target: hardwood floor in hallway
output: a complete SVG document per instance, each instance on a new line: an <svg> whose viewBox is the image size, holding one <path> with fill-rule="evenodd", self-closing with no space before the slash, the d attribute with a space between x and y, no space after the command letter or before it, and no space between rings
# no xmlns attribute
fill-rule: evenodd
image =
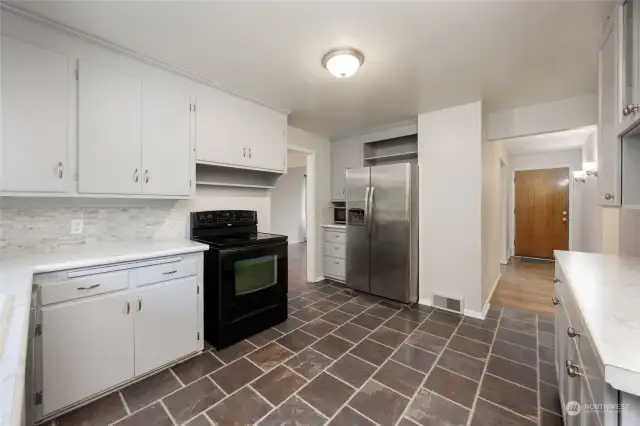
<svg viewBox="0 0 640 426"><path fill-rule="evenodd" d="M554 293L554 263L542 263L524 262L516 258L512 258L507 265L501 265L501 279L491 301L492 307L500 306L524 310L541 315L553 315L554 308L550 300Z"/></svg>

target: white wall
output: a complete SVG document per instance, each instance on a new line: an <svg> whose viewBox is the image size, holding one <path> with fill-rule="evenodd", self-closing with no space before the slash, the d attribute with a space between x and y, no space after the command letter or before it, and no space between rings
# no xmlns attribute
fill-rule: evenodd
<svg viewBox="0 0 640 426"><path fill-rule="evenodd" d="M482 105L481 101L418 115L418 142L420 173L420 241L419 252L420 282L419 291L421 304L432 304L434 294L464 299L465 311L478 316L483 307L482 294L482 244L481 237L482 221L481 216L482 170Z"/></svg>
<svg viewBox="0 0 640 426"><path fill-rule="evenodd" d="M597 95L589 94L547 103L540 104L489 114L488 123L488 139L492 140L509 138L567 130L598 124L597 105Z"/></svg>
<svg viewBox="0 0 640 426"><path fill-rule="evenodd" d="M579 183L574 186L581 189L582 197L582 244L578 251L600 253L602 249L602 207L598 206L597 177L593 176L587 176L584 183Z"/></svg>
<svg viewBox="0 0 640 426"><path fill-rule="evenodd" d="M300 167L289 168L286 174L281 177L278 181L275 188L271 192L271 232L276 234L287 235L290 244L306 241L306 226L303 213L305 204L304 199L305 195L304 191L306 166ZM306 164L306 156L303 157Z"/></svg>
<svg viewBox="0 0 640 426"><path fill-rule="evenodd" d="M418 124L416 120L410 120L397 123L393 123L382 127L368 130L368 131L345 137L337 138L333 138L332 142L344 143L355 142L362 144L370 142L383 140L410 135L415 135L418 131Z"/></svg>
<svg viewBox="0 0 640 426"><path fill-rule="evenodd" d="M518 170L531 170L569 167L569 186L570 190L569 211L569 230L570 234L569 247L570 250L580 250L582 247L583 222L582 207L582 194L583 190L582 183L574 182L572 174L573 171L582 169L582 153L580 149L575 150L557 151L523 155L515 155L509 156L508 162L512 172ZM514 250L514 242L515 231L514 217L512 213L509 218L510 222L510 234L509 239L511 246L511 253L513 256ZM512 193L510 210L513 212L515 206L514 201L513 176L512 174L511 195Z"/></svg>
<svg viewBox="0 0 640 426"><path fill-rule="evenodd" d="M307 185L308 197L313 199L314 208L308 203L307 220L308 255L312 256L315 261L315 266L308 262L308 268L307 275L309 279L315 281L323 277L323 247L321 223L330 223L331 219L330 156L330 141L326 138L294 127L288 126L288 147L302 148L312 154L307 163ZM311 244L312 240L316 243Z"/></svg>
<svg viewBox="0 0 640 426"><path fill-rule="evenodd" d="M501 165L503 152L502 141L485 141L482 146L482 269L482 307L486 306L493 291L498 282L500 275L500 261L504 250L503 227L502 219L504 215L503 202L503 177Z"/></svg>

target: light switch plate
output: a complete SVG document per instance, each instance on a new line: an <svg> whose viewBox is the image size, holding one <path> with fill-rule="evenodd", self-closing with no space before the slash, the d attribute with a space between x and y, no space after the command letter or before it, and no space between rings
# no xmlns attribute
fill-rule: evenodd
<svg viewBox="0 0 640 426"><path fill-rule="evenodd" d="M70 233L73 234L82 234L83 230L83 219L73 219L71 220Z"/></svg>

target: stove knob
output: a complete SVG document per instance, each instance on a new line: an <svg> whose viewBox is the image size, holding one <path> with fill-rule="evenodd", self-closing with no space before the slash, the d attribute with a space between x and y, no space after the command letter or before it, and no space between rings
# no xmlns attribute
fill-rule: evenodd
<svg viewBox="0 0 640 426"><path fill-rule="evenodd" d="M198 222L205 222L206 218L205 219L205 214L203 213L199 213L201 214L198 214L197 218Z"/></svg>
<svg viewBox="0 0 640 426"><path fill-rule="evenodd" d="M207 213L207 221L209 222L213 222L213 216L210 212L208 215Z"/></svg>

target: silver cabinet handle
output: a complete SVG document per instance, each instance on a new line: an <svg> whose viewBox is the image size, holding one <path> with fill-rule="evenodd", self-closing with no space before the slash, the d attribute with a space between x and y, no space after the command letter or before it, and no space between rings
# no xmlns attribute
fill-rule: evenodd
<svg viewBox="0 0 640 426"><path fill-rule="evenodd" d="M137 167L134 171L133 175L133 179L136 184L139 180L139 175Z"/></svg>
<svg viewBox="0 0 640 426"><path fill-rule="evenodd" d="M562 304L561 300L555 297L552 297L552 302L554 306L560 305Z"/></svg>
<svg viewBox="0 0 640 426"><path fill-rule="evenodd" d="M77 287L78 290L88 290L96 288L100 286L101 284L97 283L99 284L96 284L84 287Z"/></svg>
<svg viewBox="0 0 640 426"><path fill-rule="evenodd" d="M336 261L334 261L334 262L335 265L339 265L340 263Z"/></svg>
<svg viewBox="0 0 640 426"><path fill-rule="evenodd" d="M553 283L556 284L560 282L560 280L556 277L553 278Z"/></svg>
<svg viewBox="0 0 640 426"><path fill-rule="evenodd" d="M615 196L609 193L608 193L604 195L605 200L609 201L614 199L615 197Z"/></svg>
<svg viewBox="0 0 640 426"><path fill-rule="evenodd" d="M572 338L578 337L581 335L572 327L568 327L567 331L567 335Z"/></svg>
<svg viewBox="0 0 640 426"><path fill-rule="evenodd" d="M171 271L163 272L164 275L169 275L174 274L178 271L177 270L173 270Z"/></svg>
<svg viewBox="0 0 640 426"><path fill-rule="evenodd" d="M567 373L569 377L574 378L582 375L580 373L580 369L577 365L573 364L571 365L567 365Z"/></svg>
<svg viewBox="0 0 640 426"><path fill-rule="evenodd" d="M127 315L130 314L131 310L130 307L130 303L127 299L126 304L126 313Z"/></svg>
<svg viewBox="0 0 640 426"><path fill-rule="evenodd" d="M623 110L623 116L627 117L633 113L640 111L640 105L638 104L628 104Z"/></svg>
<svg viewBox="0 0 640 426"><path fill-rule="evenodd" d="M565 362L565 366L567 367L571 367L576 365L575 364L574 362L570 360L566 360Z"/></svg>
<svg viewBox="0 0 640 426"><path fill-rule="evenodd" d="M141 297L138 297L138 312L140 312L142 308L142 301Z"/></svg>
<svg viewBox="0 0 640 426"><path fill-rule="evenodd" d="M250 147L248 151L249 153L249 157L251 160L252 156L251 149Z"/></svg>
<svg viewBox="0 0 640 426"><path fill-rule="evenodd" d="M64 170L63 163L61 162L59 162L57 166L57 174L59 179L62 179L63 177Z"/></svg>
<svg viewBox="0 0 640 426"><path fill-rule="evenodd" d="M146 183L150 182L149 181L149 174L148 170L145 170L144 176L145 182Z"/></svg>
<svg viewBox="0 0 640 426"><path fill-rule="evenodd" d="M246 157L246 148L243 148L243 157L247 158Z"/></svg>

